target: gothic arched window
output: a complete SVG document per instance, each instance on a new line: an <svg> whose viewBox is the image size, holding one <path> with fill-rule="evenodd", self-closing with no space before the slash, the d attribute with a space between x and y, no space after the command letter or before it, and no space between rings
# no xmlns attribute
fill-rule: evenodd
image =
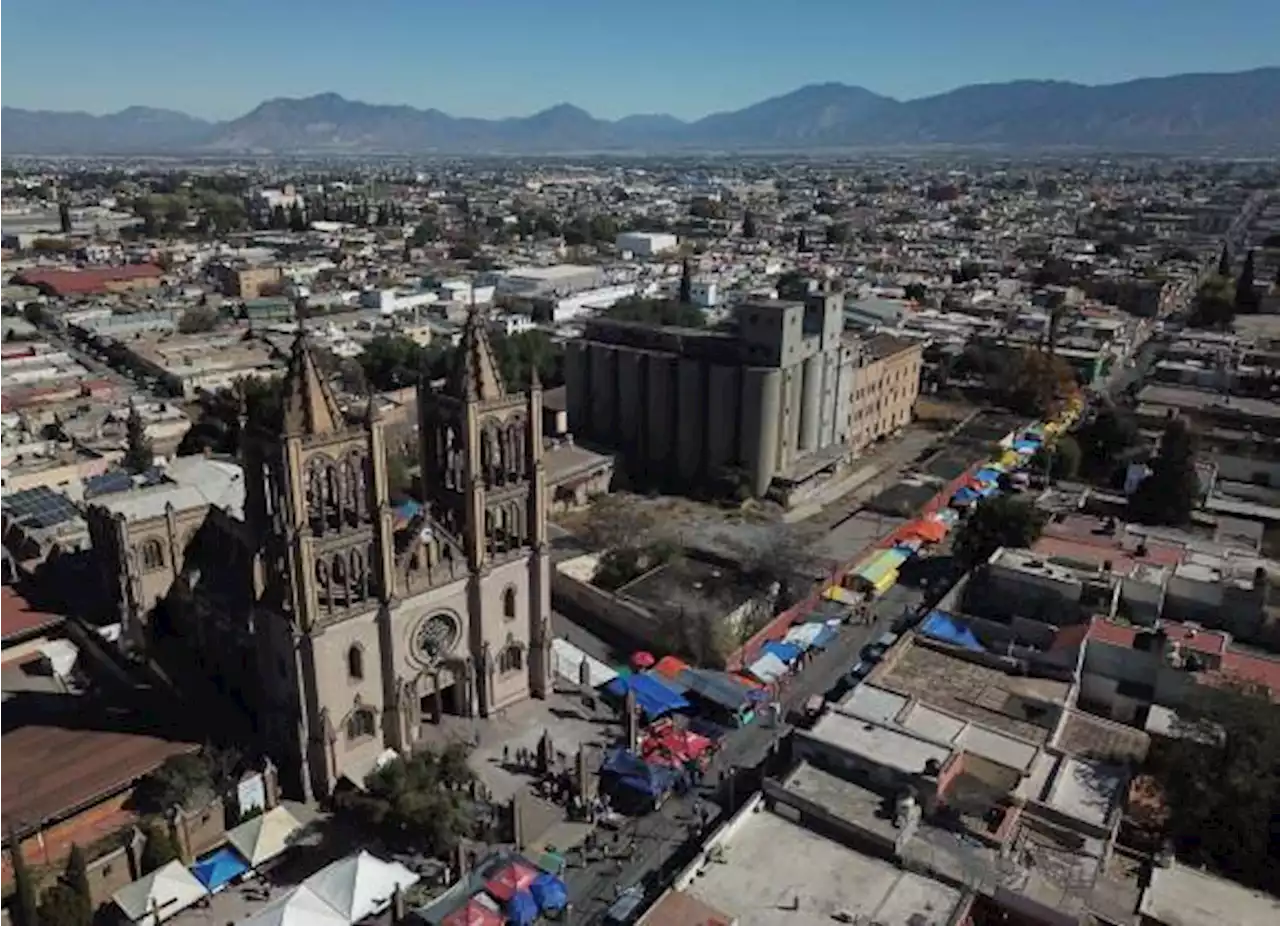
<svg viewBox="0 0 1280 926"><path fill-rule="evenodd" d="M330 609L333 603L329 569L327 562L319 559L315 564L315 577L318 600Z"/></svg>
<svg viewBox="0 0 1280 926"><path fill-rule="evenodd" d="M367 585L366 562L364 556L360 550L352 550L349 555L350 569L349 574L353 600L358 601L363 600L367 594Z"/></svg>
<svg viewBox="0 0 1280 926"><path fill-rule="evenodd" d="M368 708L361 707L356 709L350 716L346 724L347 740L355 740L374 736L376 731L376 723L374 712Z"/></svg>
<svg viewBox="0 0 1280 926"><path fill-rule="evenodd" d="M339 552L333 556L331 567L331 579L333 591L333 598L343 607L347 606L350 602L348 582L348 572L345 557Z"/></svg>
<svg viewBox="0 0 1280 926"><path fill-rule="evenodd" d="M325 469L325 520L328 527L336 529L341 525L342 487L338 466L330 464Z"/></svg>
<svg viewBox="0 0 1280 926"><path fill-rule="evenodd" d="M357 681L364 679L363 655L363 651L359 645L352 645L349 649L347 655L347 668L349 679Z"/></svg>
<svg viewBox="0 0 1280 926"><path fill-rule="evenodd" d="M144 542L141 549L142 564L144 569L151 570L162 568L165 563L163 546L158 539L152 538Z"/></svg>
<svg viewBox="0 0 1280 926"><path fill-rule="evenodd" d="M517 615L517 596L515 586L508 586L503 593L503 615L506 620L514 620Z"/></svg>
<svg viewBox="0 0 1280 926"><path fill-rule="evenodd" d="M520 671L523 667L523 653L518 644L512 643L504 648L499 655L498 662L499 671L504 674Z"/></svg>

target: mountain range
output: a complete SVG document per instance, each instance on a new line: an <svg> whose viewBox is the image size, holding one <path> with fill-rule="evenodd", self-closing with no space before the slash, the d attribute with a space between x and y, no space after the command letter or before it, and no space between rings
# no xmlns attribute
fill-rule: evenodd
<svg viewBox="0 0 1280 926"><path fill-rule="evenodd" d="M453 116L438 110L357 102L330 92L301 99L273 98L233 121L210 122L169 110L134 107L109 115L2 108L4 153L49 155L134 154L428 154L805 150L945 146L1021 149L1072 148L1162 152L1248 151L1273 153L1280 148L1280 66L1226 74L1189 74L1096 86L1057 81L1023 81L965 86L939 95L902 101L836 82L813 85L739 109L686 122L667 115L636 115L608 122L566 102L526 117L488 120Z"/></svg>

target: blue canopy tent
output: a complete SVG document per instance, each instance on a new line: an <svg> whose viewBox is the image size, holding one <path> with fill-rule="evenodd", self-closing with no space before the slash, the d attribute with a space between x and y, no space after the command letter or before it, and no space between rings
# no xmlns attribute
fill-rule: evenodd
<svg viewBox="0 0 1280 926"><path fill-rule="evenodd" d="M927 636L949 644L977 652L985 652L986 648L977 638L969 627L946 612L933 610L920 625L920 632Z"/></svg>
<svg viewBox="0 0 1280 926"><path fill-rule="evenodd" d="M211 892L215 892L249 870L249 864L231 848L225 846L197 861L191 868L193 875Z"/></svg>
<svg viewBox="0 0 1280 926"><path fill-rule="evenodd" d="M980 496L972 487L964 486L954 493L951 500L952 504L965 505L973 504Z"/></svg>
<svg viewBox="0 0 1280 926"><path fill-rule="evenodd" d="M622 747L615 747L606 753L600 772L601 776L610 778L622 786L650 798L658 798L673 788L679 779L679 775L674 769L654 764L647 763Z"/></svg>
<svg viewBox="0 0 1280 926"><path fill-rule="evenodd" d="M685 684L688 691L713 704L730 711L738 711L748 706L750 702L748 686L734 679L728 673L698 668L692 668L681 671L679 681Z"/></svg>
<svg viewBox="0 0 1280 926"><path fill-rule="evenodd" d="M540 910L544 913L556 913L566 908L568 902L566 884L559 878L553 875L544 873L534 880L530 887L530 891Z"/></svg>
<svg viewBox="0 0 1280 926"><path fill-rule="evenodd" d="M762 648L763 652L771 654L775 656L784 663L789 665L797 660L801 654L801 648L793 644L780 641L767 641Z"/></svg>
<svg viewBox="0 0 1280 926"><path fill-rule="evenodd" d="M818 649L823 649L830 645L838 636L838 632L837 628L827 624L814 639L812 643L812 647Z"/></svg>
<svg viewBox="0 0 1280 926"><path fill-rule="evenodd" d="M529 889L516 892L505 905L505 912L507 920L513 926L531 926L538 918L540 914L539 905ZM541 877L550 877L546 874Z"/></svg>
<svg viewBox="0 0 1280 926"><path fill-rule="evenodd" d="M635 674L628 676L619 675L604 686L605 692L620 699L625 699L628 690L634 691L637 704L646 718L653 719L668 713L690 707L689 703L680 692L675 690L658 677L646 674Z"/></svg>
<svg viewBox="0 0 1280 926"><path fill-rule="evenodd" d="M980 482L993 484L998 483L999 477L1004 474L1000 471L992 468L982 468L975 474L975 478Z"/></svg>
<svg viewBox="0 0 1280 926"><path fill-rule="evenodd" d="M1020 454L1033 454L1039 450L1041 443L1039 440L1023 439L1014 442L1013 449Z"/></svg>

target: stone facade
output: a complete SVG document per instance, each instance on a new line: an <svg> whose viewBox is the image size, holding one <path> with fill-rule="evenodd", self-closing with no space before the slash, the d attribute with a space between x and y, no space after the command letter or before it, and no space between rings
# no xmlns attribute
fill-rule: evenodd
<svg viewBox="0 0 1280 926"><path fill-rule="evenodd" d="M283 789L300 797L327 796L342 777L359 783L387 750L410 751L423 727L447 714L484 718L510 704L550 691L550 558L546 532L547 495L541 421L541 386L535 381L526 392L509 392L502 381L480 318L474 315L466 325L456 368L443 392L423 386L418 397L425 504L408 523L396 523L388 495L384 426L373 402L358 422L343 414L300 332L284 380L283 408L246 409L242 421L243 511L239 517L219 508L188 536L185 523L164 531L184 548L164 547L164 593L152 588L132 551L150 539L133 538L104 553L121 577L116 588L133 589L140 571L144 607L163 594L167 636L181 639L198 667L244 707L278 769Z"/></svg>

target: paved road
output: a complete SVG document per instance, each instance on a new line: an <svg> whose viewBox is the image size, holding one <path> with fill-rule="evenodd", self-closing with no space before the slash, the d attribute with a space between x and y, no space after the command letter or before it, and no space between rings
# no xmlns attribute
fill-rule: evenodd
<svg viewBox="0 0 1280 926"><path fill-rule="evenodd" d="M703 784L686 796L672 796L660 810L631 822L620 836L616 848L611 843L605 847L609 854L623 854L630 845L630 856L622 861L600 856L591 863L570 868L566 876L575 924L597 923L620 890L643 884L653 898L685 862L687 846L697 843L697 804L707 812L707 825L712 826L758 788L762 772L769 762L773 748L791 731L787 721L778 726L759 720L726 736ZM906 610L915 610L924 600L921 590L895 585L875 605L871 625L845 625L836 640L796 675L781 698L789 714L801 708L809 697L830 691L857 660L865 643L891 627Z"/></svg>

